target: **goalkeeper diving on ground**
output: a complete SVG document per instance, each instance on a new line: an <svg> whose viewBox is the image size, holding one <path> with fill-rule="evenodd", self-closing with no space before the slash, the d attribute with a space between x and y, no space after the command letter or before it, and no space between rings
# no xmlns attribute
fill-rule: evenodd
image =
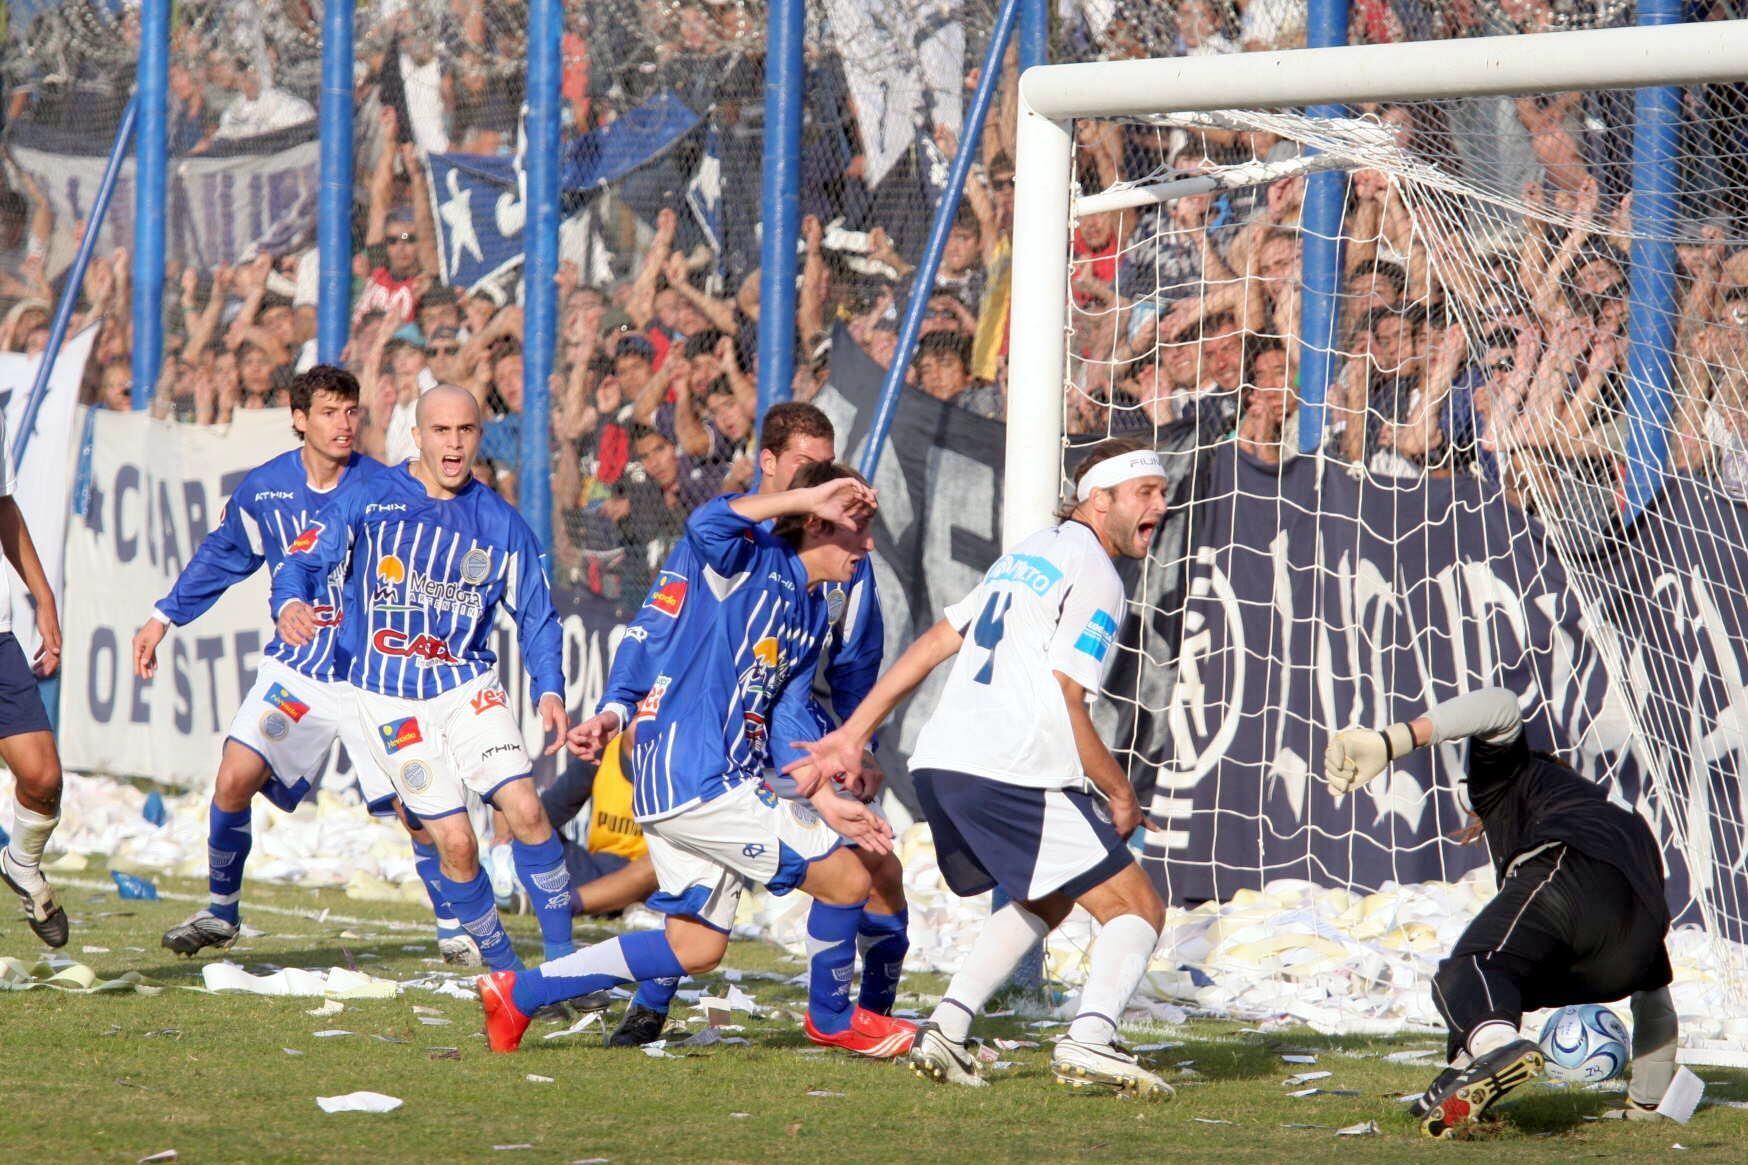
<svg viewBox="0 0 1748 1165"><path fill-rule="evenodd" d="M1537 1043L1518 1037L1524 1011L1629 998L1634 1019L1632 1068L1626 1104L1613 1115L1635 1118L1653 1117L1676 1071L1677 1017L1668 988L1672 975L1664 940L1670 924L1660 850L1648 825L1552 754L1535 751L1526 742L1516 696L1505 688L1490 688L1457 697L1380 731L1350 727L1336 734L1325 751L1325 780L1334 796L1353 794L1414 749L1469 739L1464 791L1492 856L1500 891L1473 919L1433 978L1433 1000L1448 1026L1447 1065L1412 1108L1428 1137L1450 1138L1506 1093L1540 1073L1544 1062Z"/></svg>

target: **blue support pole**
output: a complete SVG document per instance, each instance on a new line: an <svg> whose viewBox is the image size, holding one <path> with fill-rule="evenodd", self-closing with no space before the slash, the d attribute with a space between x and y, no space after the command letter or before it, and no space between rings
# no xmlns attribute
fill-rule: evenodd
<svg viewBox="0 0 1748 1165"><path fill-rule="evenodd" d="M1632 237L1630 259L1627 372L1628 382L1624 520L1631 523L1660 491L1667 459L1677 304L1675 230L1679 208L1679 153L1683 91L1672 86L1636 90L1632 175ZM1683 23L1683 0L1639 0L1638 25L1642 27Z"/></svg>
<svg viewBox="0 0 1748 1165"><path fill-rule="evenodd" d="M353 154L354 0L324 0L322 78L319 115L320 183L318 210L319 297L317 315L317 358L320 363L337 364L348 338L351 280L351 218L354 159Z"/></svg>
<svg viewBox="0 0 1748 1165"><path fill-rule="evenodd" d="M770 405L790 398L794 372L799 226L800 155L805 77L805 0L769 0L768 15L762 171L762 214L760 312L758 324L758 421L760 425Z"/></svg>
<svg viewBox="0 0 1748 1165"><path fill-rule="evenodd" d="M956 153L952 161L947 182L935 211L925 249L912 280L910 294L904 306L895 352L882 386L882 393L858 467L864 476L872 481L897 407L937 274L970 168L977 155L983 124L998 84L1007 41L1012 34L1021 5L1031 0L1003 0L984 57L978 83L965 116Z"/></svg>
<svg viewBox="0 0 1748 1165"><path fill-rule="evenodd" d="M1049 63L1049 0L1021 0L1022 4L1019 19L1018 66L1022 73L1027 69Z"/></svg>
<svg viewBox="0 0 1748 1165"><path fill-rule="evenodd" d="M1314 453L1324 439L1327 389L1337 375L1342 259L1341 229L1348 180L1344 172L1331 170L1308 175L1301 216L1303 232L1302 252L1303 292L1301 304L1302 333L1299 372L1299 441L1301 453ZM1348 42L1348 0L1309 0L1307 42L1310 48L1341 46ZM1318 105L1307 110L1312 117L1342 117L1346 111L1341 105Z"/></svg>
<svg viewBox="0 0 1748 1165"><path fill-rule="evenodd" d="M132 399L135 409L145 409L153 396L162 363L167 165L167 96L171 0L142 0L140 15L140 46L137 68L138 131L136 139L136 181L134 248L132 263Z"/></svg>
<svg viewBox="0 0 1748 1165"><path fill-rule="evenodd" d="M86 271L91 261L115 186L134 133L139 102L137 91L125 107L107 163L88 214L86 229L66 278L50 327L50 333L35 378L14 436L13 467L15 471L21 466L46 394L48 383L68 330Z"/></svg>
<svg viewBox="0 0 1748 1165"><path fill-rule="evenodd" d="M526 203L524 338L524 388L518 492L520 509L534 531L544 551L549 553L552 535L549 432L550 420L550 383L556 342L558 245L560 224L559 183L561 48L563 32L563 0L531 0L528 36L527 96Z"/></svg>

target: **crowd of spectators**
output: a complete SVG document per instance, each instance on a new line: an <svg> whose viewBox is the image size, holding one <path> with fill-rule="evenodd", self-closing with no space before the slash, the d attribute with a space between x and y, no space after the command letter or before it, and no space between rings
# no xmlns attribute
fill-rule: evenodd
<svg viewBox="0 0 1748 1165"><path fill-rule="evenodd" d="M1381 475L1481 473L1533 501L1538 474L1613 482L1622 456L1629 215L1621 141L1597 94L1359 110L1394 130L1399 145L1533 211L1476 219L1468 202L1429 203L1378 169L1350 174L1328 430L1329 452ZM675 193L702 148L694 139L637 182L666 184L665 198L606 197L594 207L593 251L563 259L551 424L556 571L610 599L634 604L695 504L752 479L759 301L756 249L708 239ZM364 385L364 450L391 461L410 456L413 403L435 383L465 385L485 408L482 475L512 499L522 474L523 312L515 273L460 287L444 280L425 158L431 152L514 153L524 65L520 5L449 0L380 0L359 45L354 304L344 359ZM1297 177L1137 210L1082 216L1073 233L1071 362L1064 404L1070 433L1145 432L1188 419L1265 465L1295 457L1302 304L1300 212L1306 180ZM834 344L853 343L883 369L894 359L898 316L930 212L920 175L958 148L950 126L921 127L912 155L876 188L867 186L853 101L829 51L811 59L794 396L811 400L831 379ZM739 3L601 3L570 3L563 93L567 133L596 129L663 89L705 110L731 172L736 148L758 155L758 11ZM159 417L221 425L237 410L282 405L287 380L315 360L316 255L311 241L204 269L177 264L167 273L167 354L152 406ZM999 423L1005 417L1017 75L1011 51L929 302L909 381L915 390ZM181 6L172 55L170 133L177 156L309 122L316 92L319 4L190 0ZM1674 462L1748 493L1742 323L1748 323L1748 252L1728 246L1729 214L1683 249ZM1305 0L1183 0L1167 6L1124 5L1076 29L1094 53L1202 55L1302 45ZM0 195L0 350L40 351L80 223L58 222L30 174L8 160ZM1082 190L1296 155L1300 146L1272 133L1095 122L1081 126L1076 166ZM101 254L81 287L75 324L99 323L87 399L105 408L130 407L129 256ZM89 78L39 34L32 74L8 77L6 120L60 117ZM1371 41L1511 30L1461 23L1470 6L1440 6L1436 28L1421 8L1358 0L1354 27ZM1525 31L1614 19L1609 8L1514 0L1508 17ZM724 199L757 221L756 182L725 182ZM45 29L65 31L84 4L70 2ZM129 15L109 32L126 56ZM630 13L644 20L634 29L603 18Z"/></svg>

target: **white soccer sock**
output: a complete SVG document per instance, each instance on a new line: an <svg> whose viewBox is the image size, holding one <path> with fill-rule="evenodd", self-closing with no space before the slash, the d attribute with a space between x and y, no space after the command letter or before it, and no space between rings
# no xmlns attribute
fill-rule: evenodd
<svg viewBox="0 0 1748 1165"><path fill-rule="evenodd" d="M962 1043L967 1038L971 1019L1011 975L1027 952L1048 933L1050 928L1046 921L1012 902L989 916L977 939L930 1018L948 1039Z"/></svg>
<svg viewBox="0 0 1748 1165"><path fill-rule="evenodd" d="M1634 1027L1632 1034L1632 1061L1628 1094L1635 1103L1650 1107L1660 1104L1671 1083L1677 1067L1676 1056L1679 1022L1668 987L1648 992L1636 992L1631 999Z"/></svg>
<svg viewBox="0 0 1748 1165"><path fill-rule="evenodd" d="M1111 920L1102 929L1092 945L1087 979L1081 993L1079 1011L1068 1032L1068 1039L1088 1043L1108 1043L1115 1039L1118 1020L1139 984L1158 941L1159 934L1148 921L1137 915L1125 914Z"/></svg>
<svg viewBox="0 0 1748 1165"><path fill-rule="evenodd" d="M1519 1038L1518 1029L1511 1024L1500 1020L1492 1020L1481 1024L1470 1033L1466 1041L1466 1048L1471 1058L1477 1060L1489 1053L1515 1041Z"/></svg>
<svg viewBox="0 0 1748 1165"><path fill-rule="evenodd" d="M34 812L15 802L13 834L8 848L14 864L24 868L26 873L36 873L48 840L59 821L59 816L48 816Z"/></svg>

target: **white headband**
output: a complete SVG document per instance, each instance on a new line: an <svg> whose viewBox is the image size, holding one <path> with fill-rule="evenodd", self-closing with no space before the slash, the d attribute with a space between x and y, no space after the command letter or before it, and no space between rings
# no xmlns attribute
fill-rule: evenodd
<svg viewBox="0 0 1748 1165"><path fill-rule="evenodd" d="M1137 478L1152 476L1165 477L1165 471L1157 453L1151 450L1141 450L1110 458L1092 467L1080 480L1076 495L1077 503L1086 501L1094 489L1113 488L1122 483Z"/></svg>

